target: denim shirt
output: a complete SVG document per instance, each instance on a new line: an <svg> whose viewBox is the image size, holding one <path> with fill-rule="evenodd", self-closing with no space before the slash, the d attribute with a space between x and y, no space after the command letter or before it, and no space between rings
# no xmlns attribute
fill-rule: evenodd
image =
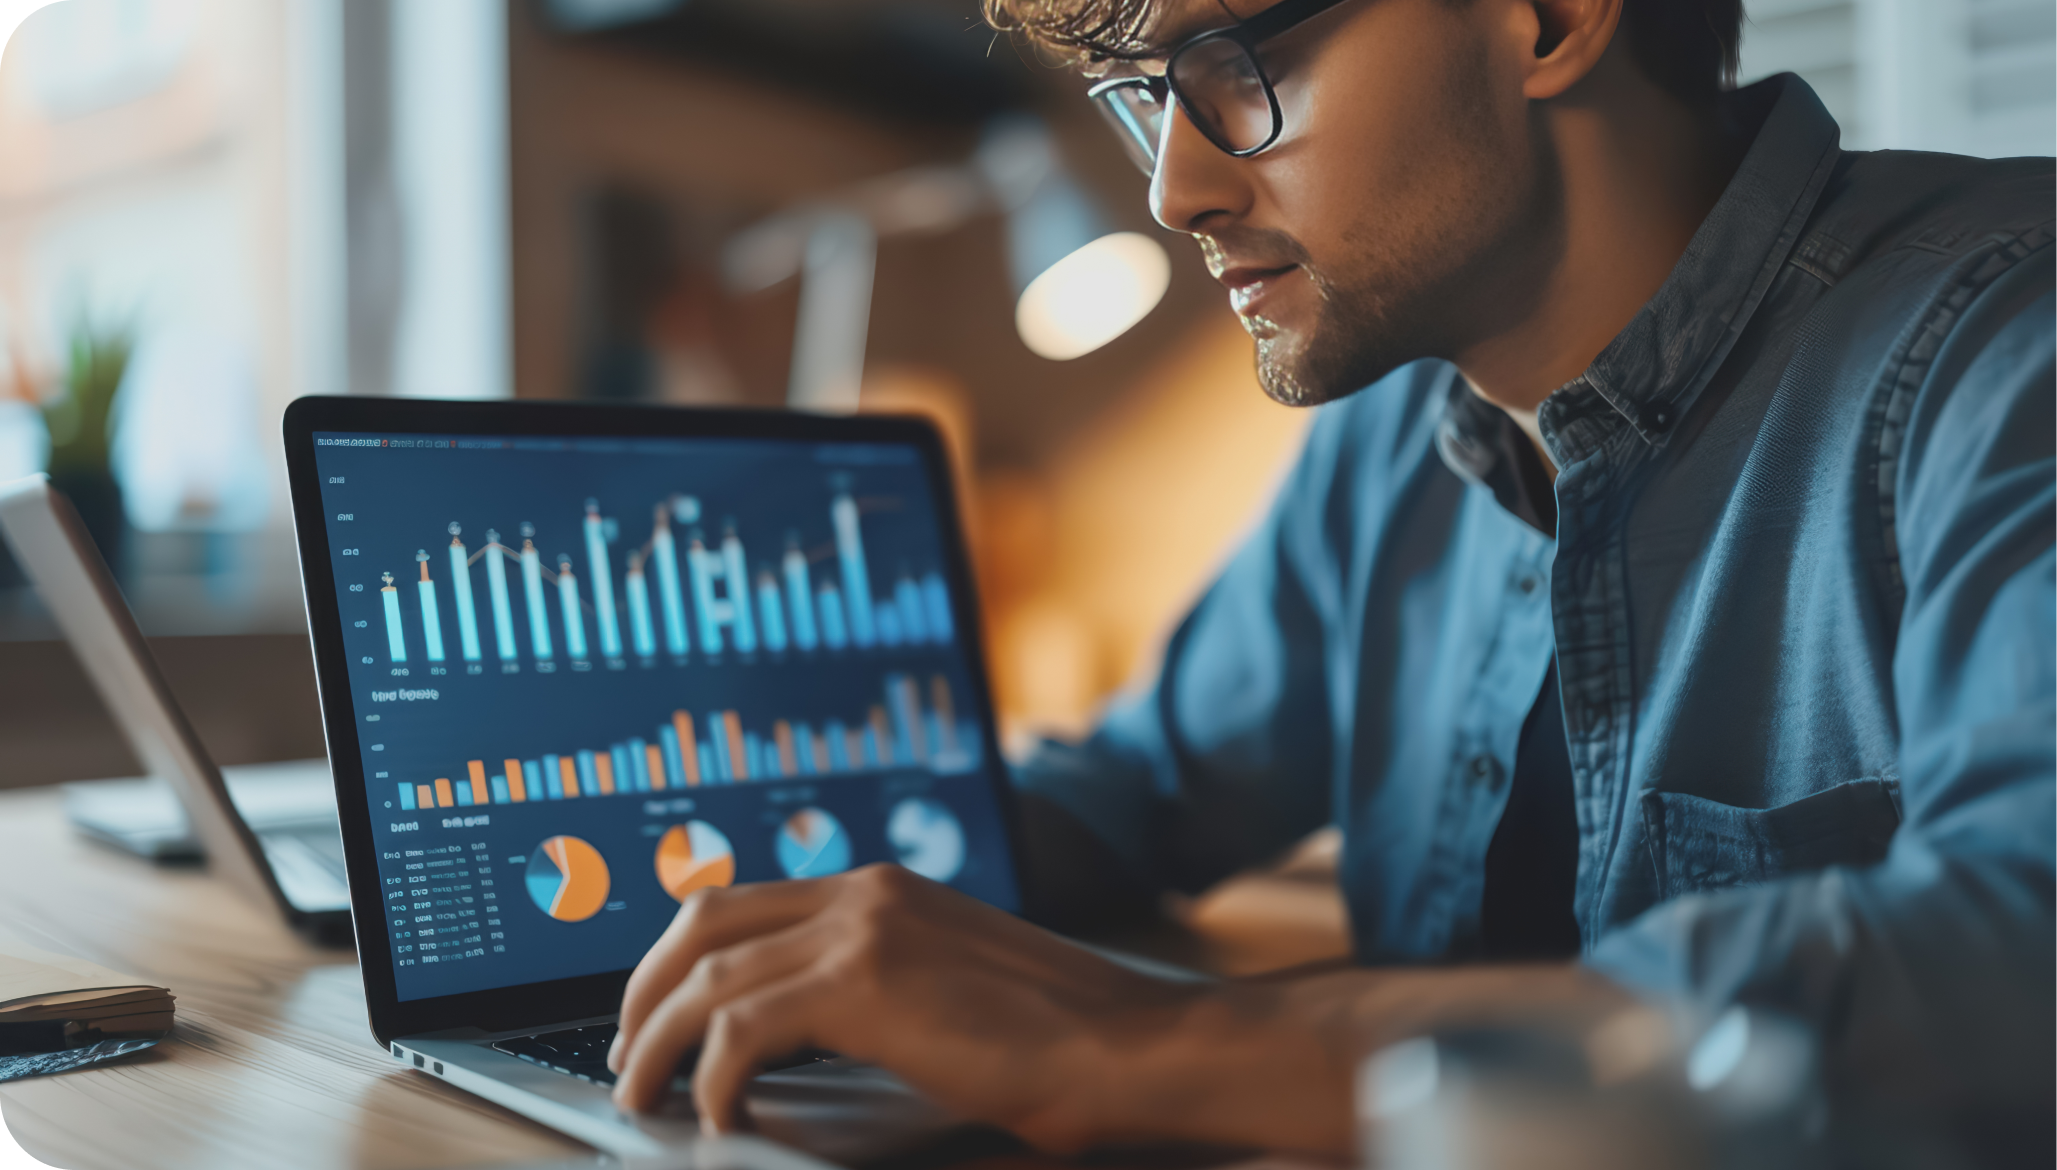
<svg viewBox="0 0 2057 1170"><path fill-rule="evenodd" d="M1152 887L1193 890L1269 857L1328 822L1345 830L1340 882L1362 964L1446 962L1476 954L1484 857L1504 805L1520 729L1556 654L1580 826L1576 914L1589 966L1704 1021L1737 1001L1778 1008L1818 1028L1828 1075L1884 1095L1976 1109L2053 1093L2053 883L2057 876L2057 605L2051 160L1840 151L1838 128L1805 82L1785 75L1728 95L1729 115L1757 129L1740 169L1663 287L1585 373L1542 404L1538 422L1559 473L1555 541L1524 520L1512 424L1442 362L1421 361L1322 411L1269 516L1170 638L1157 678L1112 707L1086 743L1045 746L1016 769L1017 786L1067 808Z"/></svg>

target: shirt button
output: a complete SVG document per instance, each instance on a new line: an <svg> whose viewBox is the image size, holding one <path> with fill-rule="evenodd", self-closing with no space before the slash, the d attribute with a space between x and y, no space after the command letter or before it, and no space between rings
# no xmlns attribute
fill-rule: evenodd
<svg viewBox="0 0 2057 1170"><path fill-rule="evenodd" d="M1660 432L1668 428L1672 421L1672 414L1668 407L1662 406L1656 406L1647 412L1644 419L1644 425L1647 430Z"/></svg>
<svg viewBox="0 0 2057 1170"><path fill-rule="evenodd" d="M1474 779L1482 781L1490 777L1493 771L1493 762L1490 756L1484 754L1473 757L1470 763L1470 773Z"/></svg>
<svg viewBox="0 0 2057 1170"><path fill-rule="evenodd" d="M1524 594L1532 594L1540 585L1540 578L1533 574L1525 574L1517 580L1517 588Z"/></svg>

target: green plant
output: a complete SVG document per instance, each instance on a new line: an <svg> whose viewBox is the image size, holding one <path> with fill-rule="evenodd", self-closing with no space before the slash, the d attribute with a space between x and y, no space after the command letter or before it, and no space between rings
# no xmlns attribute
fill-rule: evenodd
<svg viewBox="0 0 2057 1170"><path fill-rule="evenodd" d="M62 393L42 406L50 441L49 470L54 475L105 474L109 470L112 416L135 345L133 325L96 323L82 318L70 334L68 367Z"/></svg>

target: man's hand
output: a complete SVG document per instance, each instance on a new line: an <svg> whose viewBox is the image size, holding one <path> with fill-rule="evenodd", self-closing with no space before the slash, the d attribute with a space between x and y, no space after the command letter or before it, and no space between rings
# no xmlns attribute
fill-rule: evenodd
<svg viewBox="0 0 2057 1170"><path fill-rule="evenodd" d="M829 878L702 890L693 894L628 982L610 1065L619 1075L615 1098L626 1109L647 1109L659 1103L684 1052L702 1045L692 1091L705 1128L717 1133L732 1126L746 1084L762 1061L813 1045L888 1069L962 1118L996 1124L1045 1149L1068 1151L1119 1140L1181 1139L1346 1154L1352 1146L1351 1084L1355 1063L1373 1046L1465 1014L1619 999L1620 994L1574 968L1480 968L1452 971L1348 971L1299 979L1204 985L1174 983L1140 975L972 898L888 864Z"/></svg>
<svg viewBox="0 0 2057 1170"><path fill-rule="evenodd" d="M729 1128L745 1086L761 1061L810 1045L889 1069L961 1117L998 1124L1047 1149L1075 1149L1115 1138L1172 1136L1206 1103L1186 1094L1209 1083L1164 1067L1168 1043L1183 1047L1209 1031L1192 1018L1210 991L1142 976L971 898L894 866L881 865L830 878L694 893L629 981L610 1065L619 1075L615 1098L627 1109L650 1109L666 1092L679 1058L696 1043L703 1046L693 1081L695 1104L709 1130ZM1335 1102L1345 1131L1348 1123L1347 1073Z"/></svg>

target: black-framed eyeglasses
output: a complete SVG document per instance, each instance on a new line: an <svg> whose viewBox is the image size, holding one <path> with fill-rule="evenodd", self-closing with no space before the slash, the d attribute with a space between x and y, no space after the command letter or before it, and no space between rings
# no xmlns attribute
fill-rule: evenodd
<svg viewBox="0 0 2057 1170"><path fill-rule="evenodd" d="M1094 84L1087 94L1115 129L1134 162L1148 175L1155 172L1169 98L1174 98L1196 128L1222 151L1239 158L1258 154L1275 143L1283 130L1283 115L1271 81L1256 51L1257 46L1340 4L1344 0L1285 0L1236 25L1203 33L1181 43L1168 55L1164 74L1117 77Z"/></svg>

